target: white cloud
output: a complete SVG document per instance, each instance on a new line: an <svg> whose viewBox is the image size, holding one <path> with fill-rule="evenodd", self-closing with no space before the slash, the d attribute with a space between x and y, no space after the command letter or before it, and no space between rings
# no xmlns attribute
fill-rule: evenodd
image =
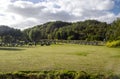
<svg viewBox="0 0 120 79"><path fill-rule="evenodd" d="M15 0L1 0L0 5L0 24L5 25L12 25L10 26L22 29L35 25L43 23L50 21L56 20L69 21L78 21L88 19L94 19L102 21L105 21L109 23L113 21L116 17L120 17L120 13L119 15L115 15L115 14L109 11L110 10L114 7L115 4L113 0L72 0L48 0L37 3L29 2L31 1Z"/></svg>
<svg viewBox="0 0 120 79"><path fill-rule="evenodd" d="M120 13L119 13L117 17L120 17Z"/></svg>

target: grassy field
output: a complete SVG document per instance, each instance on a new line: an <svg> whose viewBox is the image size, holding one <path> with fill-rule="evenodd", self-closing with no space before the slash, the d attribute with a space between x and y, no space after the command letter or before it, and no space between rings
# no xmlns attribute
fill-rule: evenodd
<svg viewBox="0 0 120 79"><path fill-rule="evenodd" d="M62 44L60 45L43 46L39 46L35 47L36 46L30 47L16 47L12 48L6 47L0 47L0 72L6 72L23 71L35 71L48 70L70 70L81 71L85 71L89 73L112 73L119 73L120 75L120 48L110 48L103 46L94 46L82 45Z"/></svg>

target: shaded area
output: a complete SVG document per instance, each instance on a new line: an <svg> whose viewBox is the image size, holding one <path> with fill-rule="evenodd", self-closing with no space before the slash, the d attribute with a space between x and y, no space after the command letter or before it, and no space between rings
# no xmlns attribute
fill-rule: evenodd
<svg viewBox="0 0 120 79"><path fill-rule="evenodd" d="M76 52L72 55L82 56L86 56L91 53L85 52Z"/></svg>
<svg viewBox="0 0 120 79"><path fill-rule="evenodd" d="M113 58L120 58L120 55L113 55L115 56L110 56Z"/></svg>
<svg viewBox="0 0 120 79"><path fill-rule="evenodd" d="M0 47L0 50L13 51L21 51L26 49L17 48L11 47Z"/></svg>

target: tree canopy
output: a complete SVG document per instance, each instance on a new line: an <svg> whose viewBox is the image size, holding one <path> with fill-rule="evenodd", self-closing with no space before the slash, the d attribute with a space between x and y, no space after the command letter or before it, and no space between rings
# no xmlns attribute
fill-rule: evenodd
<svg viewBox="0 0 120 79"><path fill-rule="evenodd" d="M54 21L56 22L48 22L44 24L35 26L31 28L26 29L22 31L18 29L10 28L11 27L1 25L0 28L0 40L3 42L13 42L22 41L20 40L25 41L34 41L36 42L42 39L50 39L67 40L79 40L96 41L102 41L107 40L105 41L113 40L117 40L119 39L120 41L120 19L115 20L113 23L109 24L105 23L107 22L102 22L95 20L89 20L77 22L69 23L71 22ZM5 39L9 39L9 41L8 41Z"/></svg>

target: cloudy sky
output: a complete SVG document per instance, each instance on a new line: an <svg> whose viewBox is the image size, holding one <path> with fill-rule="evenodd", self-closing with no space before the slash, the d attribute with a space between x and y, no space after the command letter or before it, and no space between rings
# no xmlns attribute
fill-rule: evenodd
<svg viewBox="0 0 120 79"><path fill-rule="evenodd" d="M87 19L95 19L100 21L104 21L108 23L110 23L118 17L120 17L120 0L0 0L0 25L6 25L17 28L22 29L24 29L32 26L35 25L41 24L50 21L54 21L58 20L71 22L82 21L83 21Z"/></svg>

